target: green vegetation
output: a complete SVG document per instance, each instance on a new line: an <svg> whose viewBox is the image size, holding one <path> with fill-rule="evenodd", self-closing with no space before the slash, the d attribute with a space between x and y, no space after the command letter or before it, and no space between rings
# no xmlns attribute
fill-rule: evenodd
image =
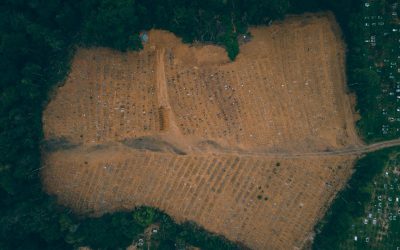
<svg viewBox="0 0 400 250"><path fill-rule="evenodd" d="M246 33L248 24L267 24L270 20L282 19L289 9L289 0L279 1L272 0L266 1L259 0L245 1L212 0L200 1L170 0L164 1L158 0L144 1L122 0L115 1L109 0L98 0L96 1L84 1L78 6L82 13L81 19L83 24L79 43L89 46L105 46L121 50L132 49L137 49L141 47L138 33L142 30L154 28L169 30L181 37L184 42L211 42L224 46L230 59L234 60L239 52L238 35Z"/></svg>
<svg viewBox="0 0 400 250"><path fill-rule="evenodd" d="M356 163L355 172L344 190L339 193L324 218L316 227L317 234L313 246L314 249L350 249L355 248L364 249L368 248L381 249L397 249L389 246L400 246L399 229L399 224L397 219L393 220L393 216L397 213L399 205L395 198L399 195L400 186L399 185L398 176L394 176L394 171L400 156L399 152L400 148L396 147L371 153L362 158ZM361 228L360 224L364 223L365 219L372 211L373 217L369 218L369 223L374 224L373 219L377 219L376 226ZM388 232L381 241L378 240L379 232ZM394 198L390 201L381 202L382 196ZM389 174L387 177L385 172L392 173L389 181ZM354 236L358 236L358 241L354 241ZM390 225L383 223L390 222ZM370 236L369 240L365 239Z"/></svg>
<svg viewBox="0 0 400 250"><path fill-rule="evenodd" d="M400 134L400 73L399 69L400 63L400 48L399 44L400 34L400 20L396 12L400 12L400 6L396 1L380 0L367 1L365 0L359 13L353 15L348 26L351 36L349 36L348 41L350 51L348 55L348 70L349 86L354 90L357 95L357 108L361 115L358 125L360 132L367 142L398 138Z"/></svg>
<svg viewBox="0 0 400 250"><path fill-rule="evenodd" d="M188 222L178 225L167 215L155 209L146 207L142 207L130 212L120 212L104 215L100 218L90 218L78 224L65 218L61 219L66 232L65 240L74 247L83 246L90 246L96 249L113 249L124 248L130 245L134 242L140 247L151 246L151 249L175 249L175 246L180 249L184 249L189 246L196 246L205 249L239 249L240 246L230 242L221 237L213 235L191 222ZM151 233L150 237L143 232L150 226L155 226L156 231Z"/></svg>
<svg viewBox="0 0 400 250"><path fill-rule="evenodd" d="M400 167L400 156L398 153L392 155L381 173L374 178L371 184L372 198L370 202L366 204L366 209L363 215L355 221L351 226L347 239L341 243L341 248L346 249L397 249L400 245Z"/></svg>

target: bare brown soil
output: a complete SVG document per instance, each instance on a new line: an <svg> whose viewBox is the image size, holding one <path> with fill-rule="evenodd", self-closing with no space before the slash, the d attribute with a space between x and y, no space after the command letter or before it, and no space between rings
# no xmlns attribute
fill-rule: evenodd
<svg viewBox="0 0 400 250"><path fill-rule="evenodd" d="M149 32L149 41L141 52L120 53L107 49L79 49L74 58L70 75L46 109L43 118L46 146L44 152L45 166L42 172L44 186L49 193L57 195L59 202L72 208L77 212L98 215L106 212L132 208L142 205L155 206L165 211L179 221L192 220L212 231L256 249L286 249L301 248L312 234L313 227L337 192L351 175L352 163L358 154L366 150L356 133L350 98L346 93L344 67L344 47L334 21L326 14L289 17L286 21L267 27L251 28L252 41L241 46L241 52L235 62L229 62L224 49L214 46L184 45L172 33L156 30Z"/></svg>
<svg viewBox="0 0 400 250"><path fill-rule="evenodd" d="M173 34L163 31L151 31L149 42L141 52L120 53L106 49L79 49L74 59L70 76L46 110L44 116L44 129L46 138L63 137L73 143L94 144L152 135L165 136L187 149L209 140L225 148L236 148L248 151L285 151L302 152L341 148L360 144L354 128L349 96L344 93L344 52L342 42L332 28L333 23L326 16L304 18L293 17L281 24L250 29L254 39L241 47L241 52L235 62L229 63L224 49L214 46L190 47L181 43Z"/></svg>
<svg viewBox="0 0 400 250"><path fill-rule="evenodd" d="M179 221L192 220L210 230L224 235L230 239L243 242L253 249L290 249L294 247L301 247L327 204L350 174L353 157L346 156L305 157L297 159L284 159L271 157L209 154L179 155L167 153L143 152L116 145L100 149L84 148L56 152L48 156L47 163L43 176L47 190L57 195L60 203L68 206L79 212L96 214L124 209L131 209L136 206L145 205L157 207L165 211Z"/></svg>

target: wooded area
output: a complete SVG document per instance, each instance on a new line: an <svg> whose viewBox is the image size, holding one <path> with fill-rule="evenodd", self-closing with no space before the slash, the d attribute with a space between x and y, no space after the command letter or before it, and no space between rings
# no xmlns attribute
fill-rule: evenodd
<svg viewBox="0 0 400 250"><path fill-rule="evenodd" d="M2 71L0 78L0 221L0 249L70 249L74 247L86 245L103 249L114 249L128 245L141 234L149 224L160 223L160 232L155 239L156 245L161 249L172 249L187 244L199 246L205 249L235 249L239 246L206 232L191 223L177 225L166 214L151 208L141 208L131 212L117 213L96 218L81 218L71 213L68 209L57 205L54 198L49 196L42 191L39 172L41 165L40 148L43 135L41 122L42 110L49 97L49 93L55 85L63 81L68 71L69 62L76 46L105 46L124 51L140 49L139 31L155 28L170 30L183 38L185 42L199 41L216 43L226 48L229 56L233 60L239 52L238 35L246 32L248 25L267 24L272 20L281 19L288 13L300 13L306 11L333 10L342 26L349 42L350 66L363 63L351 54L358 49L352 42L358 34L349 32L351 25L347 25L349 19L356 11L361 1L329 0L292 1L286 0L208 0L204 1L162 0L135 1L131 0L94 0L76 1L70 0L46 1L42 0L18 1L5 0L0 3L0 67ZM365 80L365 90L373 89L375 84L369 84L372 78ZM360 100L363 100L364 92L358 91Z"/></svg>
<svg viewBox="0 0 400 250"><path fill-rule="evenodd" d="M363 215L367 205L371 199L373 185L372 180L383 171L385 165L389 159L391 153L398 152L399 148L395 147L371 153L362 158L356 163L355 172L346 186L337 196L326 214L316 227L317 234L314 240L313 249L341 249L341 244L349 237L349 233L352 223Z"/></svg>

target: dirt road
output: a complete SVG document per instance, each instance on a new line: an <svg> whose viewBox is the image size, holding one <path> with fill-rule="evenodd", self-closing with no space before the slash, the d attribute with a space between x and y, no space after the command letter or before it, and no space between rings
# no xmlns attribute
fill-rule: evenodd
<svg viewBox="0 0 400 250"><path fill-rule="evenodd" d="M259 156L266 156L288 158L298 158L310 156L329 156L352 155L360 155L396 146L400 146L400 139L396 139L392 140L384 141L367 145L355 146L347 148L314 152L260 152L260 153L240 151L230 150L225 149L220 152L229 154L233 153L237 153L241 155L252 156L250 155Z"/></svg>

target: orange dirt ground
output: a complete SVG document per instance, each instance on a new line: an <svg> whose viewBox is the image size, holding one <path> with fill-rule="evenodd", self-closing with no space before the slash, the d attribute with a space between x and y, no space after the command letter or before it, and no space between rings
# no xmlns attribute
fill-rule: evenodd
<svg viewBox="0 0 400 250"><path fill-rule="evenodd" d="M267 27L251 28L252 41L241 46L241 51L235 62L229 62L224 49L214 46L191 46L183 44L171 33L156 30L149 32L149 41L141 52L121 53L107 49L79 49L74 58L70 74L64 85L60 87L44 112L43 119L45 137L43 179L45 189L58 197L60 203L72 207L76 212L96 214L147 205L162 209L179 221L192 220L213 232L219 233L234 241L239 241L254 249L285 249L300 248L311 238L313 227L337 192L350 176L355 155L329 155L331 151L356 148L362 144L356 134L350 99L345 90L344 49L336 24L328 14L289 17L283 22ZM312 156L314 152L326 152L326 155Z"/></svg>

